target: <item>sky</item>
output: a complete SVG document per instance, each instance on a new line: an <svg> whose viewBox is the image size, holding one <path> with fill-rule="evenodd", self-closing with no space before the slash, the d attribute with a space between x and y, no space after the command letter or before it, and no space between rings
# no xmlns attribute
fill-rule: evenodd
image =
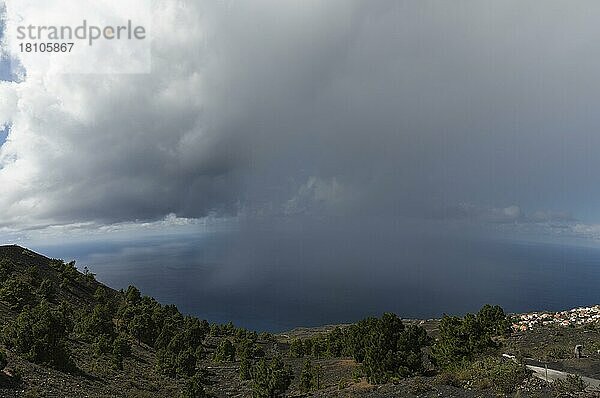
<svg viewBox="0 0 600 398"><path fill-rule="evenodd" d="M301 239L317 236L330 243L333 254L381 236L476 238L595 243L600 237L600 186L596 176L600 166L600 112L596 111L600 90L599 3L592 1L563 2L499 1L298 0L214 1L153 1L151 74L62 74L18 69L10 79L4 63L0 70L0 123L8 133L0 133L0 183L0 236L4 241L38 245L123 236L141 238L154 234L186 234L228 229L250 238L260 232L292 231ZM382 245L380 255L386 257L395 245ZM4 19L15 18L8 0ZM20 54L8 54L18 62Z"/></svg>
<svg viewBox="0 0 600 398"><path fill-rule="evenodd" d="M209 216L269 219L313 217L405 219L474 219L482 223L563 221L573 219L595 225L600 219L595 199L600 192L595 176L600 160L594 153L599 143L597 101L600 64L595 32L600 5L581 1L576 8L556 1L541 9L532 2L461 1L451 4L423 1L250 1L211 2L193 1L157 2L154 12L151 74L78 75L37 72L17 82L1 82L0 123L12 127L0 154L0 226L11 232L90 223L92 229L117 223L161 221L170 215L185 219L199 219ZM11 19L11 3L7 2L6 19Z"/></svg>

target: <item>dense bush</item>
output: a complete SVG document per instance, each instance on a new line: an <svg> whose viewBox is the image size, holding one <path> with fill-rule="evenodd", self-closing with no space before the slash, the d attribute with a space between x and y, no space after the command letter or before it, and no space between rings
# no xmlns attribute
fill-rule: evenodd
<svg viewBox="0 0 600 398"><path fill-rule="evenodd" d="M56 299L56 292L53 285L52 281L46 278L45 278L40 284L36 292L40 298L46 300L50 302L54 302Z"/></svg>
<svg viewBox="0 0 600 398"><path fill-rule="evenodd" d="M206 398L210 396L205 392L204 384L206 384L206 379L205 375L201 372L197 372L196 374L187 380L184 391L181 395L181 398Z"/></svg>
<svg viewBox="0 0 600 398"><path fill-rule="evenodd" d="M188 348L179 352L175 352L167 349L162 349L157 352L157 368L169 377L188 377L193 375L196 371L196 367L197 359L195 353L192 349Z"/></svg>
<svg viewBox="0 0 600 398"><path fill-rule="evenodd" d="M339 357L343 354L344 348L344 335L342 330L340 327L336 327L327 335L326 340L326 350L329 356L334 357Z"/></svg>
<svg viewBox="0 0 600 398"><path fill-rule="evenodd" d="M291 341L288 352L290 357L297 358L301 358L305 356L305 350L303 340L299 339L295 339Z"/></svg>
<svg viewBox="0 0 600 398"><path fill-rule="evenodd" d="M131 355L131 347L129 341L121 336L117 336L119 337L115 338L112 345L111 358L113 365L116 369L123 370L123 361L125 357Z"/></svg>
<svg viewBox="0 0 600 398"><path fill-rule="evenodd" d="M30 285L18 279L7 279L0 289L0 301L6 302L12 310L20 310L27 305L34 304L35 298L32 292L32 289Z"/></svg>
<svg viewBox="0 0 600 398"><path fill-rule="evenodd" d="M514 362L501 359L494 357L485 357L478 360L455 365L451 368L446 369L440 374L439 379L441 382L458 387L474 387L480 389L485 389L489 388L504 394L514 393L519 385L529 376L530 372L525 366Z"/></svg>
<svg viewBox="0 0 600 398"><path fill-rule="evenodd" d="M210 335L214 337L231 336L235 334L236 329L232 322L230 322L226 324L211 324L210 327Z"/></svg>
<svg viewBox="0 0 600 398"><path fill-rule="evenodd" d="M302 392L308 392L312 390L316 385L316 377L315 370L310 360L306 360L300 375L300 388Z"/></svg>
<svg viewBox="0 0 600 398"><path fill-rule="evenodd" d="M250 380L252 377L252 363L250 359L246 358L242 358L240 361L239 372L240 379L245 381L246 380Z"/></svg>
<svg viewBox="0 0 600 398"><path fill-rule="evenodd" d="M324 357L328 354L327 351L327 341L322 337L319 336L312 339L311 350L311 354L313 357L320 358Z"/></svg>
<svg viewBox="0 0 600 398"><path fill-rule="evenodd" d="M151 346L153 345L160 329L154 321L153 316L154 311L158 304L149 298L138 302L129 300L128 297L127 304L129 305L124 306L120 314L126 328L126 331L130 334L137 340L138 344L144 343Z"/></svg>
<svg viewBox="0 0 600 398"><path fill-rule="evenodd" d="M161 372L171 377L188 377L196 374L196 363L204 356L203 341L210 329L208 322L189 316L183 316L174 305L163 306L153 299L147 296L142 296L137 288L130 286L124 293L125 299L116 316L117 318L118 329L131 335L139 344L144 343L157 349L156 366Z"/></svg>
<svg viewBox="0 0 600 398"><path fill-rule="evenodd" d="M498 346L492 337L509 333L510 327L509 321L501 308L497 306L493 307L486 304L477 315L468 314L461 318L453 316L444 316L440 322L438 338L432 349L432 355L436 363L442 368L447 368L466 361L471 361L477 356L491 352Z"/></svg>
<svg viewBox="0 0 600 398"><path fill-rule="evenodd" d="M258 337L260 340L267 341L275 341L275 337L272 333L266 332L261 332Z"/></svg>
<svg viewBox="0 0 600 398"><path fill-rule="evenodd" d="M108 304L98 304L90 311L83 310L77 323L76 329L82 337L89 339L93 339L103 335L108 337L111 342L116 333L113 321L113 313Z"/></svg>
<svg viewBox="0 0 600 398"><path fill-rule="evenodd" d="M37 266L31 265L32 266L27 266L23 274L27 278L25 278L28 284L34 289L35 289L39 288L41 281L39 270Z"/></svg>
<svg viewBox="0 0 600 398"><path fill-rule="evenodd" d="M507 317L503 309L497 305L494 306L487 304L481 308L477 314L477 319L480 323L485 333L491 336L509 335L511 331L511 323L509 317Z"/></svg>
<svg viewBox="0 0 600 398"><path fill-rule="evenodd" d="M298 339L292 340L289 351L289 356L300 358L308 355L318 358L325 356L331 357L350 356L362 364L363 372L372 383L383 383L395 378L418 374L424 371L423 348L432 343L424 328L414 325L405 326L401 320L395 314L387 313L380 318L366 318L344 329L336 327L329 333L302 340Z"/></svg>
<svg viewBox="0 0 600 398"><path fill-rule="evenodd" d="M330 352L329 349L330 343L327 337L319 335L305 340L295 339L290 343L289 353L289 357L300 358L307 356L312 356L318 358L326 357L327 356L332 357L339 356L339 354ZM344 340L336 340L336 344L341 344L343 348ZM336 338L339 336L335 336L332 338Z"/></svg>
<svg viewBox="0 0 600 398"><path fill-rule="evenodd" d="M584 382L580 376L576 375L567 375L566 379L560 379L553 382L552 387L554 395L562 397L565 396L574 396L575 394L583 392L589 386Z"/></svg>
<svg viewBox="0 0 600 398"><path fill-rule="evenodd" d="M4 281L8 279L12 274L14 272L15 266L9 259L3 258L1 259L0 260L0 280Z"/></svg>
<svg viewBox="0 0 600 398"><path fill-rule="evenodd" d="M75 260L67 263L61 260L53 260L50 262L50 266L60 273L60 274L64 280L76 282L80 277L81 273L77 270Z"/></svg>
<svg viewBox="0 0 600 398"><path fill-rule="evenodd" d="M123 357L127 357L131 355L131 345L128 339L122 336L119 336L114 339L113 343L112 350L113 355L118 355Z"/></svg>
<svg viewBox="0 0 600 398"><path fill-rule="evenodd" d="M362 339L365 343L363 365L366 375L371 383L379 383L386 382L395 377L404 377L419 373L423 371L422 349L429 344L430 340L426 332L422 327L413 325L405 327L400 319L395 314L385 313L382 318L370 323L371 327Z"/></svg>
<svg viewBox="0 0 600 398"><path fill-rule="evenodd" d="M99 357L110 353L112 348L111 343L111 337L103 334L98 336L92 344L92 347L95 355Z"/></svg>
<svg viewBox="0 0 600 398"><path fill-rule="evenodd" d="M350 326L346 332L345 341L346 345L345 350L346 353L354 358L357 362L361 363L364 361L366 354L366 348L369 343L369 337L372 331L376 326L379 319L372 317L361 320L357 323Z"/></svg>
<svg viewBox="0 0 600 398"><path fill-rule="evenodd" d="M225 339L220 342L215 351L213 356L213 360L218 361L235 361L236 348L229 339Z"/></svg>
<svg viewBox="0 0 600 398"><path fill-rule="evenodd" d="M255 335L249 337L244 337L237 343L236 353L239 358L243 358L252 359L265 356L264 351L261 346L257 343Z"/></svg>
<svg viewBox="0 0 600 398"><path fill-rule="evenodd" d="M231 342L229 339L224 339L218 346L214 354L213 359L218 362L233 361L235 360L236 350L235 346Z"/></svg>
<svg viewBox="0 0 600 398"><path fill-rule="evenodd" d="M273 398L282 396L289 387L293 378L293 374L291 370L285 366L283 362L278 356L268 361L262 358L253 370L252 394L253 398Z"/></svg>
<svg viewBox="0 0 600 398"><path fill-rule="evenodd" d="M27 359L33 362L46 364L57 369L69 370L73 369L74 365L70 357L66 344L69 323L62 312L52 308L47 302L44 301L32 308L26 307L6 330L5 342L8 347L23 355Z"/></svg>

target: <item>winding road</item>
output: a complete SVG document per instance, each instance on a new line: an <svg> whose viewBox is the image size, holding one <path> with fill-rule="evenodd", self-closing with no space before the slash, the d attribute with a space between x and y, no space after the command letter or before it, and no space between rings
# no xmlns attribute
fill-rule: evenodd
<svg viewBox="0 0 600 398"><path fill-rule="evenodd" d="M566 379L568 375L573 375L575 374L549 368L542 366L532 365L531 363L536 363L539 365L543 365L530 357L525 360L531 364L524 364L529 369L533 371L535 376L547 382L553 382L557 380ZM587 385L586 391L600 391L600 380L584 376L578 375ZM517 362L515 356L507 354L501 355L506 359L508 359Z"/></svg>

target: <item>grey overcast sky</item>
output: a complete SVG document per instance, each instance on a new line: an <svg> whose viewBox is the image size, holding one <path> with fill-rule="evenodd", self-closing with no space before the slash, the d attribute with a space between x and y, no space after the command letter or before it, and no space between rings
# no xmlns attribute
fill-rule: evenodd
<svg viewBox="0 0 600 398"><path fill-rule="evenodd" d="M11 128L0 152L0 232L12 239L43 231L45 237L67 230L90 231L141 226L194 225L201 219L236 219L249 228L277 228L316 219L361 228L424 229L437 228L460 234L452 225L460 221L497 228L534 229L534 234L565 230L593 239L600 230L600 184L598 180L600 137L600 3L593 1L470 1L330 0L182 1L156 2L152 33L152 74L131 75L23 75L11 82L5 65L0 67L0 124ZM4 19L14 18L8 1Z"/></svg>

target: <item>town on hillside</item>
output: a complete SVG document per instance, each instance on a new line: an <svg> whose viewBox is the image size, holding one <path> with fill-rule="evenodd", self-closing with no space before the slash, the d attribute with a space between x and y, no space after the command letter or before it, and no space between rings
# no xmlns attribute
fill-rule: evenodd
<svg viewBox="0 0 600 398"><path fill-rule="evenodd" d="M572 326L582 326L597 323L600 319L600 305L596 305L589 307L580 307L568 310L557 312L547 312L547 311L518 314L514 316L514 321L512 326L514 331L524 331L541 326L563 326L567 327Z"/></svg>

